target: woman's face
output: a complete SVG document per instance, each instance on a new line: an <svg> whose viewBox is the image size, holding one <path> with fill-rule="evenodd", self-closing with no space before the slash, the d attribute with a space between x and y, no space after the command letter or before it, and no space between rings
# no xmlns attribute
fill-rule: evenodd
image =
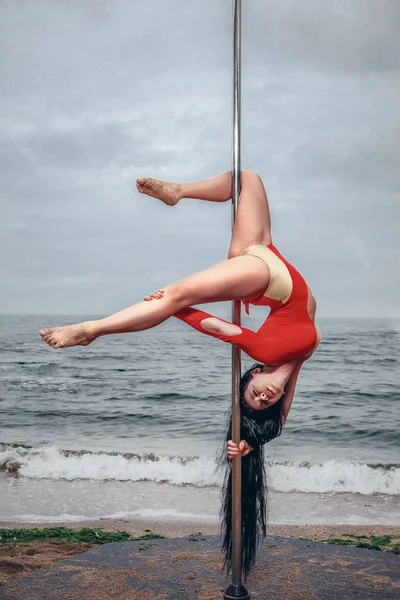
<svg viewBox="0 0 400 600"><path fill-rule="evenodd" d="M244 400L249 407L254 410L263 410L275 404L281 397L284 391L281 385L277 384L276 378L273 373L268 373L268 367L263 368L265 369L255 368L252 372L252 377L244 393Z"/></svg>

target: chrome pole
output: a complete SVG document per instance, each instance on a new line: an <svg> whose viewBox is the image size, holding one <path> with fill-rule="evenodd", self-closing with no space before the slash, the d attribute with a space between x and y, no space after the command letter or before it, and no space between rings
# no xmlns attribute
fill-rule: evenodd
<svg viewBox="0 0 400 600"><path fill-rule="evenodd" d="M232 171L233 183L232 206L232 229L234 226L240 190L241 156L241 0L233 0L233 112L232 135ZM251 600L246 588L242 584L241 561L242 528L241 523L241 456L239 455L233 460L232 467L232 582L224 594L224 600L234 599ZM239 445L240 439L240 402L241 353L239 348L232 346L232 440ZM241 301L232 302L232 322L240 326L241 322Z"/></svg>

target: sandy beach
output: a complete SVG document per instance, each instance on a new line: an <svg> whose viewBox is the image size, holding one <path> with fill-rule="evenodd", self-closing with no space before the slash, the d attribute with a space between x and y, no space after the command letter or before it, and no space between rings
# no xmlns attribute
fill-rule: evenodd
<svg viewBox="0 0 400 600"><path fill-rule="evenodd" d="M200 532L204 535L220 535L219 523L210 523L190 521L175 521L139 519L135 520L115 519L100 519L98 520L71 522L49 522L45 524L41 523L13 522L0 521L0 528L22 528L67 527L75 529L86 527L94 528L98 527L107 531L126 531L136 538L150 532L170 538L183 537ZM400 536L400 526L382 525L350 525L346 524L330 525L271 525L267 529L268 535L298 538L305 538L317 541L329 538L338 537L344 533L359 535L375 536L386 535Z"/></svg>
<svg viewBox="0 0 400 600"><path fill-rule="evenodd" d="M219 535L219 526L215 523L151 520L100 519L95 521L88 521L38 524L34 523L0 522L0 528L10 529L56 527L67 527L75 529L80 529L84 527L97 528L107 531L126 531L135 537L143 536L149 532L169 538L178 538L200 534L209 535ZM0 546L0 586L8 583L21 576L27 575L40 569L48 567L75 554L83 552L91 548L90 543L74 544L57 541L37 541L18 546ZM333 538L339 538L344 534L359 536L376 536L391 535L398 544L400 540L400 526L366 525L345 525L269 525L267 535L309 539L315 541L320 541Z"/></svg>

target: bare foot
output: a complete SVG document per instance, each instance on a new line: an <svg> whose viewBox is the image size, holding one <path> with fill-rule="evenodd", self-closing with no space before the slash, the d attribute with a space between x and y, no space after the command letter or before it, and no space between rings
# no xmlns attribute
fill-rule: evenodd
<svg viewBox="0 0 400 600"><path fill-rule="evenodd" d="M181 198L180 191L180 185L176 183L165 182L151 178L141 178L137 180L137 188L139 192L159 199L167 205L169 206L173 206L177 204Z"/></svg>
<svg viewBox="0 0 400 600"><path fill-rule="evenodd" d="M40 332L41 337L44 342L56 349L80 345L82 346L86 346L93 342L96 337L94 330L93 322L86 322L79 324L42 330Z"/></svg>

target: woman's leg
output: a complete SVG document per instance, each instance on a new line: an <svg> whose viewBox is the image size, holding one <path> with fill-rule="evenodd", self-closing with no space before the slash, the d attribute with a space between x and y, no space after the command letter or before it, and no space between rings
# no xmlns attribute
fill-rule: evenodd
<svg viewBox="0 0 400 600"><path fill-rule="evenodd" d="M229 250L228 254L228 258L235 257L251 245L264 245L272 243L271 230L271 223L269 205L267 195L261 177L255 172L246 170L242 170L241 175L241 188L236 215L235 223L233 228Z"/></svg>
<svg viewBox="0 0 400 600"><path fill-rule="evenodd" d="M232 176L230 171L212 178L197 182L187 183L175 183L167 182L150 178L142 178L137 180L137 188L139 192L156 198L161 200L168 205L175 205L180 200L184 198L190 198L215 202L224 202L228 200L232 197Z"/></svg>
<svg viewBox="0 0 400 600"><path fill-rule="evenodd" d="M269 204L263 183L259 175L252 171L242 170L241 175L241 187L236 218L229 249L228 258L236 256L250 245L259 244L272 244ZM230 171L215 177L194 183L170 183L149 178L137 179L137 185L139 192L162 200L165 204L173 205L183 198L193 198L216 202L224 202L232 198L232 175Z"/></svg>
<svg viewBox="0 0 400 600"><path fill-rule="evenodd" d="M252 256L240 256L223 262L207 270L191 276L177 283L166 287L163 298L155 302L142 302L104 319L59 328L42 330L40 334L45 342L55 348L60 348L77 345L88 345L96 338L103 335L133 332L151 328L166 320L183 308L196 304L236 300L260 296L268 286L269 278L269 270L266 264Z"/></svg>

